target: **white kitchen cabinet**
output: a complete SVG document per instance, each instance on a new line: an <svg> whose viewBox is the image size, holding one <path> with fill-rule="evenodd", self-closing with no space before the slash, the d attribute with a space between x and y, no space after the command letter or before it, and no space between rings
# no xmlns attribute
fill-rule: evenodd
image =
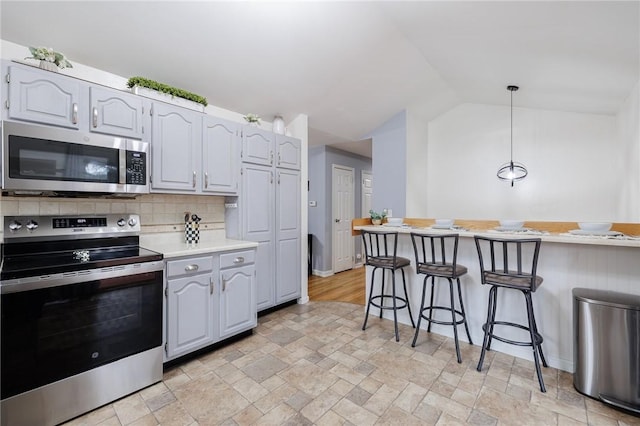
<svg viewBox="0 0 640 426"><path fill-rule="evenodd" d="M221 339L231 336L255 327L257 323L255 265L254 267L255 252L251 250L220 255L220 300L219 335ZM225 258L230 259L225 264Z"/></svg>
<svg viewBox="0 0 640 426"><path fill-rule="evenodd" d="M143 139L143 128L142 124L143 112L143 99L138 96L96 86L90 87L90 124L89 129L93 132L115 135L137 139Z"/></svg>
<svg viewBox="0 0 640 426"><path fill-rule="evenodd" d="M301 196L300 187L300 172L296 170L277 169L276 202L276 257L277 261L276 270L276 304L288 301L300 296L301 288L300 284L301 270L300 260L301 256L300 227L300 200Z"/></svg>
<svg viewBox="0 0 640 426"><path fill-rule="evenodd" d="M276 167L277 161L272 165L260 165L246 162L247 156L243 156L241 193L239 199L240 227L239 238L259 243L256 258L257 284L257 301L258 311L292 300L300 296L301 278L300 203L301 191L300 172L296 170ZM286 159L286 164L294 167L301 162L293 153L300 154L300 140L288 138L284 141L282 153Z"/></svg>
<svg viewBox="0 0 640 426"><path fill-rule="evenodd" d="M300 165L301 157L301 141L292 137L280 135L276 135L276 166L280 168L285 168L297 170L300 170L301 164Z"/></svg>
<svg viewBox="0 0 640 426"><path fill-rule="evenodd" d="M237 194L240 164L239 158L240 140L240 125L223 119L205 115L203 119L202 164L203 180L201 189L203 193L212 193L230 195Z"/></svg>
<svg viewBox="0 0 640 426"><path fill-rule="evenodd" d="M82 86L80 81L69 77L50 72L27 67L9 66L7 75L8 87L8 118L76 129L80 129L81 117L81 90Z"/></svg>
<svg viewBox="0 0 640 426"><path fill-rule="evenodd" d="M216 314L215 310L217 295L214 290L213 271L213 260L211 256L183 259L172 261L167 261L166 321L166 332L167 338L165 348L166 360L173 359L214 343L217 339Z"/></svg>
<svg viewBox="0 0 640 426"><path fill-rule="evenodd" d="M154 102L152 107L151 116L152 133L151 138L151 153L152 161L151 186L152 190L171 190L192 193L197 193L201 170L202 114L194 111L159 102Z"/></svg>
<svg viewBox="0 0 640 426"><path fill-rule="evenodd" d="M241 153L243 162L271 166L274 164L275 134L272 133L253 126L244 126L242 133L242 149Z"/></svg>

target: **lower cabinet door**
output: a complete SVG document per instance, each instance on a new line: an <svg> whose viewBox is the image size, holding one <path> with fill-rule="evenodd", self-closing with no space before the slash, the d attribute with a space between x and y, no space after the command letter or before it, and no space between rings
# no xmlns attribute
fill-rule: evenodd
<svg viewBox="0 0 640 426"><path fill-rule="evenodd" d="M255 269L254 265L247 266L225 270L221 271L220 290L220 338L224 338L255 327L257 325L256 290Z"/></svg>
<svg viewBox="0 0 640 426"><path fill-rule="evenodd" d="M216 329L214 321L214 296L212 278L211 274L202 274L181 278L168 280L167 305L167 335L166 358L169 359L186 354L215 342L216 338Z"/></svg>

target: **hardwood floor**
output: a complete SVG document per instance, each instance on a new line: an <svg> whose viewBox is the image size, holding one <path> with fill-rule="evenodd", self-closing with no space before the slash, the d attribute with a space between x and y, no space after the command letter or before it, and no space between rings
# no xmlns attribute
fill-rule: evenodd
<svg viewBox="0 0 640 426"><path fill-rule="evenodd" d="M310 300L315 301L338 301L364 305L365 299L365 268L362 267L338 273L326 278L315 276L308 277L308 291Z"/></svg>

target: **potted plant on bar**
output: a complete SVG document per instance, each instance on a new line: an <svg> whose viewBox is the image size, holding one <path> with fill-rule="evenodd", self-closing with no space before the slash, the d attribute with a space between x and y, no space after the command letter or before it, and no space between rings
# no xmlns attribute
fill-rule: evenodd
<svg viewBox="0 0 640 426"><path fill-rule="evenodd" d="M378 213L373 210L370 210L369 212L372 224L375 225L381 225L382 221L386 217L386 213L381 213L383 214Z"/></svg>
<svg viewBox="0 0 640 426"><path fill-rule="evenodd" d="M48 71L58 72L58 69L68 68L72 68L72 64L67 59L64 54L55 51L51 48L41 47L29 47L29 50L32 56L24 59L32 59L39 60L39 67Z"/></svg>

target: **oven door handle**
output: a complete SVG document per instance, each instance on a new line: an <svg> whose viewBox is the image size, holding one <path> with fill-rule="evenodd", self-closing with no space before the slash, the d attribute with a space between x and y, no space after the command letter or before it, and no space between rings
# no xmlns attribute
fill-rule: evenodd
<svg viewBox="0 0 640 426"><path fill-rule="evenodd" d="M48 275L6 280L4 280L0 286L0 294L16 293L33 290L63 286L80 283L139 275L154 272L163 271L164 265L164 261L149 262L116 266L89 270L68 272Z"/></svg>

